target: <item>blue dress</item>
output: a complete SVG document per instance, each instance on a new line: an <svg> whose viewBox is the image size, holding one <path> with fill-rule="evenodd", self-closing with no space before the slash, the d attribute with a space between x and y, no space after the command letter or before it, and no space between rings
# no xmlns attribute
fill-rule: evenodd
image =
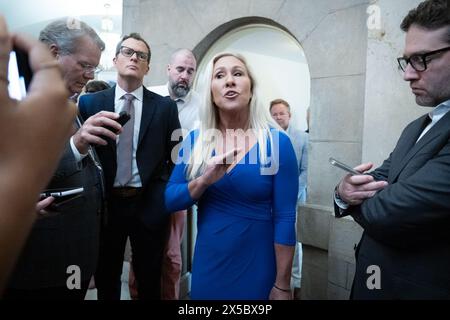
<svg viewBox="0 0 450 320"><path fill-rule="evenodd" d="M274 140L273 148L268 147L268 153L272 161L264 168L268 170L262 175L258 152L259 147L257 143L234 168L206 190L198 202L198 230L193 261L191 295L192 299L246 300L256 299L261 300L268 299L276 277L276 264L274 243L295 246L295 221L298 186L298 168L295 153L287 135L272 128L271 133ZM192 206L195 202L190 196L185 175L186 163L181 162L176 165L168 183L165 194L166 205L169 212L174 212ZM180 150L180 160L184 152L192 150L195 132L191 132Z"/></svg>

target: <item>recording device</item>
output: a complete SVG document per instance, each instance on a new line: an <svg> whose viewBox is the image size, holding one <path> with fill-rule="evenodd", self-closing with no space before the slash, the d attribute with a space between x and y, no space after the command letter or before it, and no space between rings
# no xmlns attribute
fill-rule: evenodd
<svg viewBox="0 0 450 320"><path fill-rule="evenodd" d="M83 196L84 188L80 187L81 188L65 189L50 189L46 190L40 194L41 199L52 196L56 199L44 210L56 212L60 212L61 207L68 205L73 201Z"/></svg>
<svg viewBox="0 0 450 320"><path fill-rule="evenodd" d="M122 111L121 113L120 111L119 118L115 120L122 126L124 126L130 119L130 114L125 111Z"/></svg>
<svg viewBox="0 0 450 320"><path fill-rule="evenodd" d="M125 111L121 111L119 115L119 118L114 121L118 122L122 127L130 120L130 116L131 117L129 113ZM111 127L107 126L105 126L105 128L115 133L117 133L117 130Z"/></svg>
<svg viewBox="0 0 450 320"><path fill-rule="evenodd" d="M364 174L355 170L349 166L331 157L329 159L330 164L339 168L351 174L352 175L359 175Z"/></svg>
<svg viewBox="0 0 450 320"><path fill-rule="evenodd" d="M16 47L14 47L10 54L8 69L8 79L9 83L8 86L9 96L14 99L18 100L22 100L26 96L29 85L32 77L32 73L31 69L29 65L28 54L22 50Z"/></svg>
<svg viewBox="0 0 450 320"><path fill-rule="evenodd" d="M64 190L48 190L40 194L41 197L48 197L52 196L57 198L58 197L62 197L79 194L83 192L84 190L83 186L79 188Z"/></svg>

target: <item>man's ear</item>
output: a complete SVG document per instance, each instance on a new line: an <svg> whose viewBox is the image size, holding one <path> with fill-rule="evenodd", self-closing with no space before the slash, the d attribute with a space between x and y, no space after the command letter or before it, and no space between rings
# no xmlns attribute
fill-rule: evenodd
<svg viewBox="0 0 450 320"><path fill-rule="evenodd" d="M59 53L59 47L55 44L51 44L49 48L50 51L52 55L56 58L58 57Z"/></svg>

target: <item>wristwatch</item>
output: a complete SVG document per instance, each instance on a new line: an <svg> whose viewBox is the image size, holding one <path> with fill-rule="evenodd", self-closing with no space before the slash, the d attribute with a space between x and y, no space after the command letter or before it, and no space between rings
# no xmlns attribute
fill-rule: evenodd
<svg viewBox="0 0 450 320"><path fill-rule="evenodd" d="M338 185L337 185L334 190L334 200L336 204L339 208L340 213L343 213L347 208L348 210L349 204L342 199L339 195L338 189Z"/></svg>

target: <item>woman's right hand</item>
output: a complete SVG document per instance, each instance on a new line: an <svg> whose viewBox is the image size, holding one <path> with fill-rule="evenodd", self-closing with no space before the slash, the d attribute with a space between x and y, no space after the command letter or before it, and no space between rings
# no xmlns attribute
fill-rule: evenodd
<svg viewBox="0 0 450 320"><path fill-rule="evenodd" d="M204 173L199 177L189 182L188 187L192 199L198 200L209 186L213 184L219 180L223 177L230 166L235 162L237 154L240 152L241 148L235 148L227 152L213 157L208 161Z"/></svg>
<svg viewBox="0 0 450 320"><path fill-rule="evenodd" d="M213 157L208 161L204 172L200 178L202 179L204 184L208 186L213 184L222 178L225 174L230 166L235 162L237 154L241 151L239 150L241 149L235 148L227 152Z"/></svg>

